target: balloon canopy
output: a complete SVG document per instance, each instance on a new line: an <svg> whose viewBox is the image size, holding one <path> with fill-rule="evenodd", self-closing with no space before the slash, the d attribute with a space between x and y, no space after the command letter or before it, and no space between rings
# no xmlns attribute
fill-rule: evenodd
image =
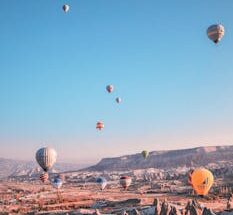
<svg viewBox="0 0 233 215"><path fill-rule="evenodd" d="M123 188L126 189L130 186L132 181L131 177L127 176L122 176L120 179L120 183Z"/></svg>
<svg viewBox="0 0 233 215"><path fill-rule="evenodd" d="M107 84L106 89L108 92L108 93L112 93L114 89L114 86L112 85L108 85Z"/></svg>
<svg viewBox="0 0 233 215"><path fill-rule="evenodd" d="M96 129L101 130L104 128L104 123L100 121L99 120L96 124Z"/></svg>
<svg viewBox="0 0 233 215"><path fill-rule="evenodd" d="M224 27L223 25L217 24L213 24L215 25L211 25L207 30L207 34L210 40L212 40L214 43L218 43L223 37L225 32Z"/></svg>
<svg viewBox="0 0 233 215"><path fill-rule="evenodd" d="M49 177L48 173L46 172L40 175L40 180L44 183L46 183L48 181Z"/></svg>
<svg viewBox="0 0 233 215"><path fill-rule="evenodd" d="M52 184L54 188L59 189L61 188L63 183L61 178L59 177L57 177L53 180Z"/></svg>
<svg viewBox="0 0 233 215"><path fill-rule="evenodd" d="M116 101L118 104L122 102L122 100L119 96L118 98L117 96Z"/></svg>
<svg viewBox="0 0 233 215"><path fill-rule="evenodd" d="M40 148L36 153L36 160L42 169L46 172L51 168L52 168L55 163L57 158L57 154L55 150L53 148L47 147L43 147L45 148Z"/></svg>
<svg viewBox="0 0 233 215"><path fill-rule="evenodd" d="M103 189L105 188L107 184L107 181L104 177L100 177L96 179L96 183L100 185L101 186L101 190L105 190Z"/></svg>
<svg viewBox="0 0 233 215"><path fill-rule="evenodd" d="M207 195L209 191L213 184L214 180L213 174L208 170L204 168L199 168L194 170L191 175L191 183L193 188L199 196L200 195Z"/></svg>
<svg viewBox="0 0 233 215"><path fill-rule="evenodd" d="M64 12L67 13L69 10L70 6L66 4L64 6L63 4L63 8L62 6Z"/></svg>
<svg viewBox="0 0 233 215"><path fill-rule="evenodd" d="M141 154L142 154L143 158L145 159L149 156L149 152L145 150L143 150Z"/></svg>

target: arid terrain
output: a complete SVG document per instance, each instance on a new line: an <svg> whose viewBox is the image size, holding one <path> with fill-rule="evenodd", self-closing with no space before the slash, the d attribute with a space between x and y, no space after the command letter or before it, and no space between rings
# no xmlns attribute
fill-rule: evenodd
<svg viewBox="0 0 233 215"><path fill-rule="evenodd" d="M163 187L156 186L157 182L149 183L145 182L135 183L127 190L123 190L117 182L111 182L104 191L100 191L99 187L95 183L77 184L71 184L65 183L60 191L55 190L50 184L43 184L38 181L32 182L2 182L0 187L1 213L44 213L67 213L75 212L78 214L91 214L95 212L95 209L98 209L100 213L107 214L120 214L128 210L132 210L136 208L138 211L147 210L147 214L153 214L154 210L154 201L157 197L161 202L165 200L171 205L180 210L185 208L189 200L197 199L200 204L204 207L210 208L215 212L224 211L227 207L228 191L217 194L210 193L208 197L202 198L192 195L192 190L187 186L183 186L180 182L166 181L162 182L167 185Z"/></svg>
<svg viewBox="0 0 233 215"><path fill-rule="evenodd" d="M181 161L178 152L174 151L169 152L159 153L160 165L158 168L147 167L143 168L124 168L124 165L132 162L132 156L128 156L130 160L119 158L108 159L109 165L104 158L104 166L109 170L103 171L99 170L100 164L89 168L77 171L68 171L62 173L64 179L62 189L56 190L50 183L58 173L50 172L48 182L44 184L39 180L40 173L13 175L3 178L0 183L0 212L3 214L27 214L88 214L155 214L168 215L177 214L210 214L214 213L219 214L226 214L230 213L233 202L231 196L233 188L233 174L232 161L229 155L231 148L207 148L202 149L186 150L186 155L183 150L183 157L187 156L187 152L200 158L204 153L207 159L213 155L217 159L205 166L213 172L215 181L208 195L204 197L199 197L193 192L192 188L188 183L188 174L190 170L198 166L189 161L186 166L183 162L177 162L176 157ZM119 178L124 175L132 177L132 183L128 189L124 191L119 182ZM102 192L95 179L102 176L109 182L106 187ZM152 154L148 160L142 161L138 157L139 163L143 164L147 162L152 166L153 160ZM117 162L121 161L116 170L116 165L111 169L112 159ZM223 156L223 150L228 150L228 156ZM196 162L207 162L204 156L203 159ZM173 159L174 163L172 163L167 159ZM153 158L158 160L157 155Z"/></svg>

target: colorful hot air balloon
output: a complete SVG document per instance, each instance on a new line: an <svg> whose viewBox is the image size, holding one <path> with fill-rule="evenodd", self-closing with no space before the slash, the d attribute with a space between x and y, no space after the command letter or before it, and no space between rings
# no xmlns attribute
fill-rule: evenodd
<svg viewBox="0 0 233 215"><path fill-rule="evenodd" d="M142 154L143 158L146 159L148 157L149 153L148 151L144 150L143 150L141 154Z"/></svg>
<svg viewBox="0 0 233 215"><path fill-rule="evenodd" d="M122 102L122 100L119 96L118 98L117 96L116 101L118 104Z"/></svg>
<svg viewBox="0 0 233 215"><path fill-rule="evenodd" d="M108 85L107 84L106 89L108 92L108 93L112 93L114 89L113 85Z"/></svg>
<svg viewBox="0 0 233 215"><path fill-rule="evenodd" d="M215 43L217 43L223 38L225 30L224 31L224 26L219 24L213 24L215 25L211 25L207 30L207 34L210 40L211 40Z"/></svg>
<svg viewBox="0 0 233 215"><path fill-rule="evenodd" d="M70 6L66 4L65 5L64 4L62 8L65 13L67 13L69 10Z"/></svg>
<svg viewBox="0 0 233 215"><path fill-rule="evenodd" d="M96 179L96 183L100 185L102 191L103 190L104 190L107 184L107 180L103 177L100 177Z"/></svg>
<svg viewBox="0 0 233 215"><path fill-rule="evenodd" d="M120 183L122 187L126 190L131 184L132 180L131 177L127 176L122 176L120 179Z"/></svg>
<svg viewBox="0 0 233 215"><path fill-rule="evenodd" d="M59 177L57 177L53 180L52 184L54 188L59 189L61 188L63 183L61 178Z"/></svg>
<svg viewBox="0 0 233 215"><path fill-rule="evenodd" d="M195 169L191 175L191 181L193 189L195 190L198 195L203 195L201 196L207 195L210 189L213 184L214 180L213 174L208 170L204 168L198 168L200 169Z"/></svg>
<svg viewBox="0 0 233 215"><path fill-rule="evenodd" d="M48 181L49 177L48 173L46 172L42 173L40 176L40 180L44 183L46 183Z"/></svg>
<svg viewBox="0 0 233 215"><path fill-rule="evenodd" d="M36 153L36 160L42 169L46 172L51 168L52 168L52 167L56 161L57 155L56 151L52 148L48 147L46 147L39 149Z"/></svg>
<svg viewBox="0 0 233 215"><path fill-rule="evenodd" d="M96 125L96 129L101 130L104 128L104 123L100 121L98 121Z"/></svg>

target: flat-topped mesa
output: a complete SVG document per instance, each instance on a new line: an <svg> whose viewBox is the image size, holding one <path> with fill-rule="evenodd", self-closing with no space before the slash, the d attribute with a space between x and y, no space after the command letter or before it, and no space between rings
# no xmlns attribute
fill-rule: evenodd
<svg viewBox="0 0 233 215"><path fill-rule="evenodd" d="M189 149L172 150L162 151L156 151L150 152L146 160L146 163L141 153L112 158L106 158L102 159L99 163L95 165L83 170L94 171L123 171L140 169L155 168L160 169L173 168L184 167L189 168L193 167L206 166L209 164L224 163L229 162L233 162L232 156L233 152L233 146L216 146L212 147L201 147Z"/></svg>

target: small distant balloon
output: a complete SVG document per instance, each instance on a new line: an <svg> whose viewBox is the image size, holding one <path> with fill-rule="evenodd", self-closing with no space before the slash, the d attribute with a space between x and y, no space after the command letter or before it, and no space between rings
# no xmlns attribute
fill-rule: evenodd
<svg viewBox="0 0 233 215"><path fill-rule="evenodd" d="M116 101L118 104L122 102L122 100L119 96L118 98L117 96Z"/></svg>
<svg viewBox="0 0 233 215"><path fill-rule="evenodd" d="M57 177L53 180L52 184L54 188L59 189L61 188L63 183L61 178L59 177Z"/></svg>
<svg viewBox="0 0 233 215"><path fill-rule="evenodd" d="M143 150L141 154L142 154L143 158L145 159L149 156L149 152L145 150Z"/></svg>
<svg viewBox="0 0 233 215"><path fill-rule="evenodd" d="M211 40L215 43L217 44L223 37L225 32L224 27L223 25L219 24L213 24L215 25L210 25L212 26L208 27L207 32L207 34L210 40Z"/></svg>
<svg viewBox="0 0 233 215"><path fill-rule="evenodd" d="M126 190L131 184L132 180L131 177L127 176L122 176L120 179L120 183L122 187Z"/></svg>
<svg viewBox="0 0 233 215"><path fill-rule="evenodd" d="M104 128L104 123L100 121L98 121L96 125L96 129L101 130Z"/></svg>
<svg viewBox="0 0 233 215"><path fill-rule="evenodd" d="M107 180L103 177L100 177L96 179L96 183L100 185L102 191L103 190L104 190L107 184Z"/></svg>
<svg viewBox="0 0 233 215"><path fill-rule="evenodd" d="M55 150L53 148L47 147L43 147L45 148L40 148L36 153L36 160L42 169L46 172L51 168L52 168L55 163L57 158L57 154Z"/></svg>
<svg viewBox="0 0 233 215"><path fill-rule="evenodd" d="M62 7L64 12L67 13L69 11L70 7L69 5L65 4L66 5L62 5L64 6Z"/></svg>
<svg viewBox="0 0 233 215"><path fill-rule="evenodd" d="M108 93L112 93L114 89L114 86L112 85L108 85L107 84L106 89Z"/></svg>
<svg viewBox="0 0 233 215"><path fill-rule="evenodd" d="M46 183L48 181L49 177L48 173L46 172L44 172L44 173L40 175L40 180L44 183Z"/></svg>

